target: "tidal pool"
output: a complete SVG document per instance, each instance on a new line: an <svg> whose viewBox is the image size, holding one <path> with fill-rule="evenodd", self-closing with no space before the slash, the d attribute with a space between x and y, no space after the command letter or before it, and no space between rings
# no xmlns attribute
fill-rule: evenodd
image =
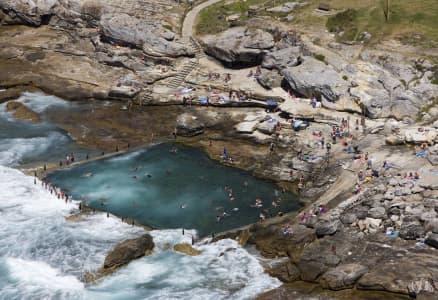
<svg viewBox="0 0 438 300"><path fill-rule="evenodd" d="M296 195L288 192L283 193L272 183L257 179L240 170L224 166L210 159L200 150L175 144L158 144L143 150L93 162L67 169L60 170L47 176L51 183L60 187L75 199L87 201L90 207L111 212L116 215L135 219L141 223L162 229L183 228L196 229L200 236L227 230L259 221L260 212L268 216L298 210L300 205ZM254 206L257 198L261 199L263 206ZM235 200L230 201L230 192ZM278 203L277 208L273 203Z"/></svg>

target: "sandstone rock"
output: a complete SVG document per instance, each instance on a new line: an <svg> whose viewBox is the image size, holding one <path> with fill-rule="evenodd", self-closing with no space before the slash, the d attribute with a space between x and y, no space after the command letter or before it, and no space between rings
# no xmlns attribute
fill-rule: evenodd
<svg viewBox="0 0 438 300"><path fill-rule="evenodd" d="M359 278L365 274L368 270L368 268L362 265L358 264L346 264L344 265L340 265L335 268L328 271L322 275L319 282L324 288L328 288L334 290L338 290L351 288Z"/></svg>
<svg viewBox="0 0 438 300"><path fill-rule="evenodd" d="M203 133L205 127L204 123L199 120L198 117L188 113L183 113L177 117L176 123L177 133L178 135L187 136L194 136Z"/></svg>
<svg viewBox="0 0 438 300"><path fill-rule="evenodd" d="M351 224L357 221L358 219L356 215L352 213L346 213L341 216L340 219L343 224Z"/></svg>
<svg viewBox="0 0 438 300"><path fill-rule="evenodd" d="M235 27L216 35L205 36L201 41L201 43L206 53L216 58L228 66L254 66L260 64L266 50L272 48L274 45L274 41L272 35L265 31L259 29L255 30L249 30L243 27Z"/></svg>
<svg viewBox="0 0 438 300"><path fill-rule="evenodd" d="M270 275L280 279L283 282L292 282L298 280L300 276L300 272L298 268L289 261L286 262L274 263L269 267L267 271Z"/></svg>
<svg viewBox="0 0 438 300"><path fill-rule="evenodd" d="M435 145L429 148L428 156L427 157L430 163L435 166L438 165L438 144Z"/></svg>
<svg viewBox="0 0 438 300"><path fill-rule="evenodd" d="M378 219L384 219L382 218L386 217L386 211L384 207L373 207L375 208L371 208L368 212L368 216L371 218Z"/></svg>
<svg viewBox="0 0 438 300"><path fill-rule="evenodd" d="M35 112L24 105L22 103L14 101L11 101L6 104L6 110L11 113L17 119L30 121L34 123L39 123L41 120L39 115Z"/></svg>
<svg viewBox="0 0 438 300"><path fill-rule="evenodd" d="M297 170L305 172L310 172L312 168L311 167L310 163L307 162L299 159L295 157L295 158L292 159L291 169L292 168L295 170Z"/></svg>
<svg viewBox="0 0 438 300"><path fill-rule="evenodd" d="M110 97L121 98L132 98L136 96L140 91L140 88L137 88L129 86L115 86L110 90L109 95Z"/></svg>
<svg viewBox="0 0 438 300"><path fill-rule="evenodd" d="M257 127L257 129L263 133L267 134L271 134L274 133L276 125L278 124L278 121L275 119L270 119L260 123Z"/></svg>
<svg viewBox="0 0 438 300"><path fill-rule="evenodd" d="M438 184L437 175L431 174L423 174L419 181L418 182L419 186L425 188L425 189L438 190Z"/></svg>
<svg viewBox="0 0 438 300"><path fill-rule="evenodd" d="M155 245L152 238L149 234L145 234L139 238L126 240L116 245L114 249L109 253L105 259L103 269L113 269L119 267L128 263L133 260L148 254L152 251Z"/></svg>
<svg viewBox="0 0 438 300"><path fill-rule="evenodd" d="M258 121L247 121L249 122L244 122L238 123L235 127L236 131L239 133L251 133L255 131L256 130L259 123Z"/></svg>
<svg viewBox="0 0 438 300"><path fill-rule="evenodd" d="M301 64L295 67L290 67L283 70L281 72L293 90L299 94L309 98L315 95L321 95L322 99L331 102L337 101L341 95L345 95L348 87L346 82L341 77L333 68L312 57L306 57Z"/></svg>
<svg viewBox="0 0 438 300"><path fill-rule="evenodd" d="M395 146L404 144L405 142L403 138L399 136L395 135L392 135L385 138L385 142L388 146L389 145Z"/></svg>
<svg viewBox="0 0 438 300"><path fill-rule="evenodd" d="M419 279L410 282L408 286L408 291L410 296L414 296L415 297L420 294L423 293L433 293L436 291L434 285L433 281L429 278L417 278Z"/></svg>
<svg viewBox="0 0 438 300"><path fill-rule="evenodd" d="M400 237L407 240L413 240L424 236L424 228L419 223L415 222L411 222L409 223L403 222L401 227L400 230Z"/></svg>
<svg viewBox="0 0 438 300"><path fill-rule="evenodd" d="M289 67L293 67L298 65L300 60L301 51L299 47L286 47L288 48L278 49L270 52L265 55L263 59L262 66L264 68L281 70Z"/></svg>
<svg viewBox="0 0 438 300"><path fill-rule="evenodd" d="M281 84L283 77L276 71L263 70L260 75L257 79L258 83L264 87L264 88L271 89L282 86L281 85Z"/></svg>
<svg viewBox="0 0 438 300"><path fill-rule="evenodd" d="M332 221L320 221L316 224L315 229L317 235L319 236L330 235L334 234L338 230L341 225L341 223L339 220L336 220Z"/></svg>
<svg viewBox="0 0 438 300"><path fill-rule="evenodd" d="M433 218L425 221L425 225L424 226L426 231L430 231L434 233L438 234L438 218Z"/></svg>
<svg viewBox="0 0 438 300"><path fill-rule="evenodd" d="M127 14L121 13L116 14L106 14L101 17L100 26L102 30L102 34L108 39L121 44L131 45L141 49L147 54L153 56L166 56L170 57L187 56L194 56L194 52L193 49L187 46L173 41L174 34L157 24L138 19Z"/></svg>
<svg viewBox="0 0 438 300"><path fill-rule="evenodd" d="M416 129L408 129L404 131L404 137L406 142L411 143L417 144L428 143L433 143L433 141L437 138L438 134L436 130L432 128L425 128L423 132L418 132L418 130Z"/></svg>
<svg viewBox="0 0 438 300"><path fill-rule="evenodd" d="M196 256L202 253L200 252L202 251L193 248L190 244L186 243L182 243L178 244L175 244L173 248L174 250L175 251L186 254L192 256Z"/></svg>

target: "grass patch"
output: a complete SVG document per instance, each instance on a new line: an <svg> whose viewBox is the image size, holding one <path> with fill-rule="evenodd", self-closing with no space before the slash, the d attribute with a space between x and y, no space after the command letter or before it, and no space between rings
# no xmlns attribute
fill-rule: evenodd
<svg viewBox="0 0 438 300"><path fill-rule="evenodd" d="M342 76L343 80L348 81L348 76L344 75Z"/></svg>
<svg viewBox="0 0 438 300"><path fill-rule="evenodd" d="M433 107L438 106L438 97L436 97L431 103L421 108L421 113L425 113L429 112L429 110Z"/></svg>
<svg viewBox="0 0 438 300"><path fill-rule="evenodd" d="M173 31L173 27L172 26L168 24L166 24L162 25L163 28L168 30Z"/></svg>
<svg viewBox="0 0 438 300"><path fill-rule="evenodd" d="M317 0L312 0L309 5L302 8L295 13L296 17L294 23L311 30L312 28L319 29L326 27L329 31L336 32L342 32L338 30L343 28L344 34L338 38L342 41L350 40L355 41L360 40L360 33L367 32L371 33L371 38L370 42L374 44L389 38L400 38L403 42L427 47L438 47L438 1L434 0L405 0L391 1L389 22L385 20L385 0L334 0L328 1L332 12L338 12L338 16L329 16L318 14L314 12L321 1Z"/></svg>
<svg viewBox="0 0 438 300"><path fill-rule="evenodd" d="M325 56L321 54L316 54L315 53L314 58L320 61L325 63L326 62L325 60Z"/></svg>
<svg viewBox="0 0 438 300"><path fill-rule="evenodd" d="M274 18L279 18L284 17L288 14L280 13L268 13L265 9L280 5L291 0L248 0L244 1L237 1L233 3L225 4L227 2L223 1L219 2L204 9L198 15L196 26L196 34L215 34L226 30L230 27L226 19L227 17L234 14L240 14L239 23L243 26L248 19L248 10L250 6L258 6L257 16L270 16Z"/></svg>

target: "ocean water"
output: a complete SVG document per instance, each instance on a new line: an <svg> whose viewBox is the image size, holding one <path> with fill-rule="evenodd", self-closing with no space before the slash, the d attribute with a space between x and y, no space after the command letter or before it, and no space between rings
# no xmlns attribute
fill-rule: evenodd
<svg viewBox="0 0 438 300"><path fill-rule="evenodd" d="M50 182L61 188L76 199L83 199L92 207L102 210L106 210L120 216L134 218L144 224L159 228L182 228L196 229L199 235L203 236L235 228L259 221L260 212L267 216L297 210L300 206L296 196L288 192L282 192L273 184L253 177L247 173L234 168L227 167L209 159L206 154L197 149L174 144L158 144L147 149L58 171L47 176ZM256 206L255 202L257 198L262 200L263 206ZM234 199L230 201L230 193Z"/></svg>
<svg viewBox="0 0 438 300"><path fill-rule="evenodd" d="M249 253L232 240L222 240L214 243L194 246L202 251L201 255L193 257L177 253L165 246L181 242L191 242L189 235L181 235L181 228L151 231L156 247L152 254L135 261L93 284L85 284L78 279L86 272L93 272L102 266L105 256L118 242L141 235L145 232L143 228L127 225L111 214L108 219L105 214L94 214L75 222L66 220L65 216L77 212L77 202L65 203L44 189L40 182L14 168L24 163L52 158L56 161L58 155L71 152L76 146L73 141L66 133L47 122L37 125L14 120L0 105L0 299L251 299L261 292L280 286L280 282L266 274L257 258ZM26 94L20 100L41 113L49 109L70 109L69 104L60 99L39 94ZM190 234L197 235L195 230L187 230Z"/></svg>
<svg viewBox="0 0 438 300"><path fill-rule="evenodd" d="M105 255L117 242L140 235L145 231L141 228L127 225L114 216L107 217L103 214L92 215L80 222L66 221L64 217L77 209L75 203L66 204L46 191L38 181L35 186L33 178L9 167L0 166L0 299L250 299L261 292L279 286L279 281L265 274L258 260L232 240L226 240L195 247L202 251L201 255L193 257L177 253L171 250L164 250L167 243L171 245L181 242L190 242L190 236L181 234L181 230L157 230L150 232L157 246L153 254L137 260L95 284L86 285L78 279L84 272L97 270L103 263Z"/></svg>

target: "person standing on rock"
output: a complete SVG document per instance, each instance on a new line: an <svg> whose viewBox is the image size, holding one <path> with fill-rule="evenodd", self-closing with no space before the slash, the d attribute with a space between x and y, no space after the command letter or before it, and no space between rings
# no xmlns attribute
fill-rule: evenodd
<svg viewBox="0 0 438 300"><path fill-rule="evenodd" d="M325 139L323 136L320 141L321 145L321 148L324 149Z"/></svg>
<svg viewBox="0 0 438 300"><path fill-rule="evenodd" d="M269 146L270 153L272 154L274 150L275 145L272 141Z"/></svg>

